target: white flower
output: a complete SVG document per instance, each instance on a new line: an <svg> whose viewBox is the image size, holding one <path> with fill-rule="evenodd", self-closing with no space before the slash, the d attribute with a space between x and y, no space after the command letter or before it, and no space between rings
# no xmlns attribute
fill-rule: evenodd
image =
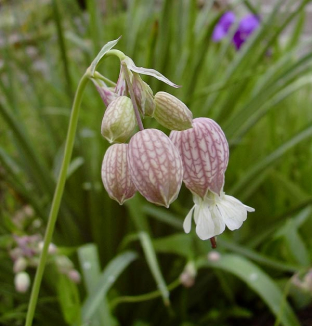
<svg viewBox="0 0 312 326"><path fill-rule="evenodd" d="M224 231L226 226L231 230L239 229L247 217L247 212L253 212L254 209L245 205L235 198L227 195L222 191L220 196L211 192L208 192L204 199L194 194L193 198L195 204L186 217L183 224L184 232L189 233L191 229L192 216L194 211L194 219L196 226L196 232L199 238L203 240L206 240L220 234Z"/></svg>
<svg viewBox="0 0 312 326"><path fill-rule="evenodd" d="M27 291L30 285L30 279L29 275L25 272L19 272L19 273L15 275L14 282L16 291L22 293L28 292Z"/></svg>

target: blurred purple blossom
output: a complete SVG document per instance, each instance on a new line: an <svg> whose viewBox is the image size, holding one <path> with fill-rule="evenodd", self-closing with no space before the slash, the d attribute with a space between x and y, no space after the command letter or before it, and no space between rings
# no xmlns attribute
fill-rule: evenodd
<svg viewBox="0 0 312 326"><path fill-rule="evenodd" d="M234 43L237 49L240 49L241 46L251 35L259 26L260 24L260 20L258 16L250 14L242 18L240 22L237 30L234 35L233 40Z"/></svg>
<svg viewBox="0 0 312 326"><path fill-rule="evenodd" d="M243 17L240 21L237 29L233 37L233 43L238 51L242 45L260 25L260 20L258 16L250 14ZM230 29L234 23L236 19L235 15L232 11L228 11L223 14L218 22L215 27L213 33L212 38L214 42L219 42L223 38L227 36Z"/></svg>
<svg viewBox="0 0 312 326"><path fill-rule="evenodd" d="M221 17L219 21L216 25L212 36L213 41L218 42L227 35L232 25L235 21L236 18L234 13L230 11L226 12L221 16Z"/></svg>

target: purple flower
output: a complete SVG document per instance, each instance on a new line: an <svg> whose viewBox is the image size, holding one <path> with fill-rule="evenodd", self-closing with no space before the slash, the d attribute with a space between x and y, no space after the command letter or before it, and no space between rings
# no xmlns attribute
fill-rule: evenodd
<svg viewBox="0 0 312 326"><path fill-rule="evenodd" d="M242 46L242 45L260 25L260 21L258 16L250 14L242 18L240 22L237 30L234 35L233 40L237 50Z"/></svg>
<svg viewBox="0 0 312 326"><path fill-rule="evenodd" d="M216 25L213 32L212 38L214 42L218 42L219 41L227 35L231 27L235 21L235 14L231 11L227 11L229 12L225 12L221 17L219 21Z"/></svg>
<svg viewBox="0 0 312 326"><path fill-rule="evenodd" d="M250 14L241 19L232 40L237 50L239 50L242 45L260 25L260 20L258 16ZM222 15L218 23L217 23L213 32L212 38L214 42L218 42L222 39L228 35L230 29L234 23L236 19L235 15L232 11L228 11Z"/></svg>

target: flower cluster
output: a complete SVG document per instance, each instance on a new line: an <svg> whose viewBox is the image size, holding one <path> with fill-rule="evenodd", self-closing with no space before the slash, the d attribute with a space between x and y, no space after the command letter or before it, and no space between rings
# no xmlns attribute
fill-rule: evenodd
<svg viewBox="0 0 312 326"><path fill-rule="evenodd" d="M39 257L43 248L44 242L43 244L41 233L36 233L32 235L14 235L10 245L9 253L11 258L13 261L13 271L15 275L14 280L15 288L17 292L23 293L28 291L31 282L30 277L27 271L28 268L37 267L39 262ZM49 246L48 250L50 262L56 265L58 272L64 274L74 282L78 283L80 280L80 275L69 258L61 254L56 246L52 242ZM17 213L13 218L13 222L19 231L22 232L23 225L25 221L33 217L33 211L28 205ZM39 221L35 219L32 225L35 229L40 226Z"/></svg>
<svg viewBox="0 0 312 326"><path fill-rule="evenodd" d="M260 25L260 20L258 16L251 14L245 16L239 21L232 40L237 50L239 50L243 44L252 34ZM213 33L212 38L214 42L218 42L222 39L228 35L230 30L237 20L235 15L232 11L228 11L223 14L218 22L215 27Z"/></svg>
<svg viewBox="0 0 312 326"><path fill-rule="evenodd" d="M107 106L102 123L102 135L112 144L105 153L102 165L102 178L104 186L110 197L120 204L133 197L137 191L149 201L155 204L167 207L178 197L182 182L193 193L194 205L186 217L183 226L186 233L190 233L193 214L196 227L196 232L200 239L211 239L213 247L215 243L214 237L224 231L226 226L231 230L238 229L247 218L247 212L253 212L253 208L246 206L233 197L226 195L223 190L224 184L224 177L229 158L229 147L225 136L219 125L214 121L208 118L199 118L193 119L191 112L183 102L168 93L160 92L154 95L151 89L141 78L139 73L151 75L175 87L174 84L154 70L136 67L131 59L123 55L121 59L121 68L118 81L113 90L108 88L102 79L101 83L94 81L104 102ZM171 130L169 137L161 131L156 129L144 129L141 118L146 116L153 117L162 125ZM136 123L140 130L135 133Z"/></svg>

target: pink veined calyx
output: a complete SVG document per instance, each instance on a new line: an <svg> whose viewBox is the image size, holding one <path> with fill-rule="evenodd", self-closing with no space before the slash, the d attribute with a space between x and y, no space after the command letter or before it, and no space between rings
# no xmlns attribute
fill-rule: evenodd
<svg viewBox="0 0 312 326"><path fill-rule="evenodd" d="M201 240L211 239L220 234L224 231L226 226L231 230L239 229L247 217L247 212L253 212L254 209L245 205L235 198L231 196L225 195L223 190L224 182L224 175L227 167L229 156L229 147L225 136L219 125L211 119L207 118L198 118L193 120L193 127L183 131L171 131L170 138L178 149L182 159L184 172L183 181L188 189L190 189L193 195L194 205L186 217L183 226L185 232L189 233L191 229L192 217L193 215L196 226L196 233Z"/></svg>

